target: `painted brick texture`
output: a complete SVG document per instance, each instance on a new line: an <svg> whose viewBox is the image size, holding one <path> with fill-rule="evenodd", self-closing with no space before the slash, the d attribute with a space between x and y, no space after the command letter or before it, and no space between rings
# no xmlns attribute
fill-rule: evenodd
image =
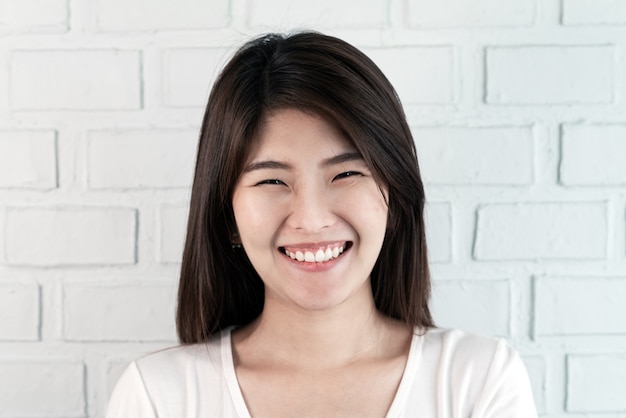
<svg viewBox="0 0 626 418"><path fill-rule="evenodd" d="M626 125L620 126L591 126L565 125L562 130L562 157L560 171L561 181L564 185L579 186L605 185L610 186L626 186L626 171L624 167L624 156L626 156Z"/></svg>
<svg viewBox="0 0 626 418"><path fill-rule="evenodd" d="M319 0L315 2L296 3L291 0L273 0L271 7L267 7L267 2L260 0L250 0L247 18L249 26L264 26L271 22L297 28L305 26L318 25L326 27L351 28L359 28L363 29L384 27L387 23L388 2L384 0L373 0L366 2L360 2L356 0L348 0L340 2L332 0ZM276 19L277 10L281 15L280 19Z"/></svg>
<svg viewBox="0 0 626 418"><path fill-rule="evenodd" d="M69 284L64 287L64 338L70 341L175 341L175 335L173 331L174 303L175 289L164 285L158 286L147 284L130 285L122 284L105 286Z"/></svg>
<svg viewBox="0 0 626 418"><path fill-rule="evenodd" d="M63 32L67 30L68 20L67 0L0 0L0 31L8 31L41 32Z"/></svg>
<svg viewBox="0 0 626 418"><path fill-rule="evenodd" d="M484 335L490 335L506 337L510 335L509 322L511 309L509 284L505 281L484 281L464 280L462 281L440 281L434 286L432 302L433 314L437 321L437 325L443 327L458 327L471 332Z"/></svg>
<svg viewBox="0 0 626 418"><path fill-rule="evenodd" d="M97 20L99 29L105 31L145 31L202 29L223 27L227 25L229 20L229 2L225 0L202 1L198 0L180 0L175 3L165 0L154 1L150 0L102 0L97 2Z"/></svg>
<svg viewBox="0 0 626 418"><path fill-rule="evenodd" d="M486 102L493 104L532 104L536 105L559 104L610 103L614 96L614 47L605 45L595 46L540 46L498 47L488 48L486 62L487 69Z"/></svg>
<svg viewBox="0 0 626 418"><path fill-rule="evenodd" d="M141 95L139 74L141 65L139 51L101 50L81 51L52 50L54 51L15 51L10 58L10 97L12 106L19 110L95 110L118 109L138 109L141 105Z"/></svg>
<svg viewBox="0 0 626 418"><path fill-rule="evenodd" d="M434 3L427 0L415 0L408 2L409 15L408 13L409 24L413 27L443 28L456 27L521 26L531 26L535 20L536 0L445 0Z"/></svg>
<svg viewBox="0 0 626 418"><path fill-rule="evenodd" d="M626 24L626 3L613 0L563 0L563 23L566 25L601 25L605 24L612 25Z"/></svg>
<svg viewBox="0 0 626 418"><path fill-rule="evenodd" d="M56 136L54 131L8 131L0 132L0 188L52 189L57 187L57 171Z"/></svg>
<svg viewBox="0 0 626 418"><path fill-rule="evenodd" d="M163 53L164 76L163 87L164 105L170 107L202 107L206 105L209 95L210 88L218 74L219 69L224 65L230 52L223 48L213 48L211 49L184 49L168 50Z"/></svg>
<svg viewBox="0 0 626 418"><path fill-rule="evenodd" d="M430 261L436 263L450 262L452 259L452 235L453 231L451 207L448 203L429 203L425 209L425 216L426 232Z"/></svg>
<svg viewBox="0 0 626 418"><path fill-rule="evenodd" d="M7 284L0 284L0 305L2 308L0 311L0 341L34 341L39 339L40 313L40 289L38 285Z"/></svg>
<svg viewBox="0 0 626 418"><path fill-rule="evenodd" d="M180 263L182 260L182 255L185 237L186 235L188 210L187 206L173 205L168 205L161 208L160 213L160 231L159 238L160 242L158 260L163 263Z"/></svg>
<svg viewBox="0 0 626 418"><path fill-rule="evenodd" d="M68 417L77 418L85 416L85 408L84 365L78 362L49 358L37 360L25 361L24 360L0 361L0 403L2 407L0 411L0 417L45 417L55 418Z"/></svg>
<svg viewBox="0 0 626 418"><path fill-rule="evenodd" d="M368 54L381 69L397 89L403 104L448 104L454 101L455 76L454 71L454 52L452 48L445 46L423 48L390 48L365 50ZM407 65L408 57L423 64L417 66Z"/></svg>
<svg viewBox="0 0 626 418"><path fill-rule="evenodd" d="M568 411L579 412L593 411L600 412L621 412L626 411L626 399L624 395L624 383L626 379L626 355L622 353L609 355L574 355L568 357L568 398L567 407ZM594 384L602 381L602 385Z"/></svg>
<svg viewBox="0 0 626 418"><path fill-rule="evenodd" d="M606 257L608 237L607 214L606 204L598 203L572 203L497 204L479 208L474 253L476 258L482 260L550 259L600 259Z"/></svg>
<svg viewBox="0 0 626 418"><path fill-rule="evenodd" d="M507 339L520 352L528 369L540 418L626 418L626 163L626 61L625 56L626 2L610 0L381 0L368 1L222 0L0 0L0 417L101 418L111 390L129 360L176 343L174 320L175 301L200 124L210 89L222 66L244 40L263 32L309 28L343 38L363 50L388 76L402 101L412 131L426 189L426 234L433 281L432 310L436 324Z"/></svg>
<svg viewBox="0 0 626 418"><path fill-rule="evenodd" d="M187 188L191 186L197 141L197 130L179 129L177 130L160 130L117 132L90 132L88 140L88 184L90 188L97 189L156 188ZM136 161L137 155L141 156L140 162Z"/></svg>
<svg viewBox="0 0 626 418"><path fill-rule="evenodd" d="M566 334L577 335L591 334L608 335L626 335L626 321L624 321L624 308L623 299L626 295L626 279L622 277L615 278L599 277L568 277L566 278L538 278L535 282L535 292L536 296L535 307L535 332L540 335L562 335Z"/></svg>
<svg viewBox="0 0 626 418"><path fill-rule="evenodd" d="M527 185L532 183L534 161L532 132L530 128L459 128L436 127L432 128L417 128L413 130L423 175L427 183L446 185ZM494 154L501 158L489 158Z"/></svg>
<svg viewBox="0 0 626 418"><path fill-rule="evenodd" d="M5 251L7 264L33 266L82 265L99 264L103 265L130 264L135 262L135 245L136 215L135 210L122 208L87 208L75 207L53 208L23 208L13 207L6 211Z"/></svg>

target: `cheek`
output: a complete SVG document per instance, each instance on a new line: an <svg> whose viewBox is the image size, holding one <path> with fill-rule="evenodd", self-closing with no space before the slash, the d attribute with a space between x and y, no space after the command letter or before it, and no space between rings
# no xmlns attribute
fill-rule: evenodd
<svg viewBox="0 0 626 418"><path fill-rule="evenodd" d="M340 204L344 209L343 217L347 219L352 219L354 223L364 229L365 232L382 237L386 230L388 215L388 207L384 196L376 185L370 185L366 187L353 190L343 195Z"/></svg>
<svg viewBox="0 0 626 418"><path fill-rule="evenodd" d="M246 241L251 242L262 238L267 239L267 235L272 227L276 217L276 206L251 191L242 191L234 193L233 200L233 210L236 224L239 234L244 242Z"/></svg>

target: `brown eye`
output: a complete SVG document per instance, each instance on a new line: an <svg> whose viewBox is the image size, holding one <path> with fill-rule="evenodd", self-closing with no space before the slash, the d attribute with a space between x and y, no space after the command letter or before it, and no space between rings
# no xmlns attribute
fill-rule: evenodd
<svg viewBox="0 0 626 418"><path fill-rule="evenodd" d="M255 184L258 186L259 185L269 184L267 185L284 185L284 184L281 180L277 179L265 179L267 180L263 180Z"/></svg>
<svg viewBox="0 0 626 418"><path fill-rule="evenodd" d="M355 171L349 171L338 174L333 179L333 180L337 180L353 176L362 176L362 173Z"/></svg>

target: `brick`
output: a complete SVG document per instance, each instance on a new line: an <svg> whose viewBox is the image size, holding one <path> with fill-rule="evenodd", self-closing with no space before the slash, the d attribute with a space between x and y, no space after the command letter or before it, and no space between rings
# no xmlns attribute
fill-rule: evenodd
<svg viewBox="0 0 626 418"><path fill-rule="evenodd" d="M546 362L544 358L540 356L524 356L523 360L527 370L531 384L536 408L539 414L544 414L546 411Z"/></svg>
<svg viewBox="0 0 626 418"><path fill-rule="evenodd" d="M11 55L10 66L10 101L13 108L19 110L119 110L137 109L141 108L140 54L136 51L96 50L53 50L51 51L16 51Z"/></svg>
<svg viewBox="0 0 626 418"><path fill-rule="evenodd" d="M452 259L452 217L450 204L445 203L427 203L425 210L426 242L428 243L429 258L431 262L450 262Z"/></svg>
<svg viewBox="0 0 626 418"><path fill-rule="evenodd" d="M554 335L602 335L606 334L621 335L626 334L626 323L623 319L626 315L626 307L623 302L626 298L626 278L587 277L583 278L557 277L559 278L538 278L535 282L535 334L547 336Z"/></svg>
<svg viewBox="0 0 626 418"><path fill-rule="evenodd" d="M431 128L417 128L413 129L420 165L426 183L444 185L527 185L533 182L534 159L533 150L533 136L531 127L519 128L472 128L435 127Z"/></svg>
<svg viewBox="0 0 626 418"><path fill-rule="evenodd" d="M149 31L172 30L207 29L218 28L228 26L230 19L230 8L228 0L214 0L210 1L194 0L179 0L175 2L168 0L98 0L96 8L97 18L97 26L100 30L109 31Z"/></svg>
<svg viewBox="0 0 626 418"><path fill-rule="evenodd" d="M428 0L412 0L407 2L408 10L408 19L410 27L426 27L430 28L453 27L481 27L504 26L531 26L535 20L536 0L442 0L435 2Z"/></svg>
<svg viewBox="0 0 626 418"><path fill-rule="evenodd" d="M608 226L607 209L605 203L581 203L569 202L561 203L489 204L479 208L476 235L474 247L474 257L479 260L495 260L578 259L602 259L607 257Z"/></svg>
<svg viewBox="0 0 626 418"><path fill-rule="evenodd" d="M88 133L88 186L93 189L163 188L189 188L192 182L198 136L198 129L162 129L164 130L117 131L96 131Z"/></svg>
<svg viewBox="0 0 626 418"><path fill-rule="evenodd" d="M209 95L210 89L221 69L230 55L227 49L218 48L210 49L182 49L166 51L163 56L164 66L164 98L165 106L172 107L202 107L206 105Z"/></svg>
<svg viewBox="0 0 626 418"><path fill-rule="evenodd" d="M281 26L286 28L313 27L320 25L324 27L347 28L381 28L387 26L388 16L386 0L371 0L367 2L361 2L357 0L345 0L340 2L333 0L318 0L314 2L300 2L296 4L290 0L274 0L269 8L267 2L260 0L250 0L249 7L248 22L249 26L267 26L268 22L280 22Z"/></svg>
<svg viewBox="0 0 626 418"><path fill-rule="evenodd" d="M510 310L510 293L509 284L506 280L488 281L477 281L459 280L457 281L434 281L431 308L435 322L438 326L449 328L458 328L471 332L483 335L498 336L509 336Z"/></svg>
<svg viewBox="0 0 626 418"><path fill-rule="evenodd" d="M160 214L160 232L159 236L160 242L160 248L158 260L162 263L181 263L182 259L182 254L186 235L188 211L188 206L168 206L162 206Z"/></svg>
<svg viewBox="0 0 626 418"><path fill-rule="evenodd" d="M82 417L86 416L84 365L76 362L60 361L51 361L48 359L40 361L4 361L0 362L0 417L25 417L58 418Z"/></svg>
<svg viewBox="0 0 626 418"><path fill-rule="evenodd" d="M133 264L135 260L136 213L135 209L106 207L100 208L67 207L63 208L36 208L32 207L18 208L8 208L6 215L5 250L7 262L12 265L41 266Z"/></svg>
<svg viewBox="0 0 626 418"><path fill-rule="evenodd" d="M67 284L64 289L64 338L69 341L176 341L174 324L174 309L176 293L176 286L145 284L101 285Z"/></svg>
<svg viewBox="0 0 626 418"><path fill-rule="evenodd" d="M609 0L563 0L563 24L568 25L573 25L620 24L626 24L626 5L623 1Z"/></svg>
<svg viewBox="0 0 626 418"><path fill-rule="evenodd" d="M0 341L9 341L13 340L22 341L35 341L39 339L40 313L40 291L37 285L5 284L0 286Z"/></svg>
<svg viewBox="0 0 626 418"><path fill-rule="evenodd" d="M486 102L492 104L581 104L610 103L613 99L615 63L613 46L597 45L599 46L560 46L492 47L487 49L486 72Z"/></svg>
<svg viewBox="0 0 626 418"><path fill-rule="evenodd" d="M68 11L67 0L0 0L0 31L5 30L9 30L13 31L23 29L29 32L40 31L66 31L68 27Z"/></svg>
<svg viewBox="0 0 626 418"><path fill-rule="evenodd" d="M16 188L50 190L57 187L57 170L56 135L55 131L33 131L29 132L23 131L0 131L0 188Z"/></svg>
<svg viewBox="0 0 626 418"><path fill-rule="evenodd" d="M624 167L624 158L626 154L626 125L585 126L581 125L565 125L562 130L562 151L560 169L560 180L563 185L584 186L621 186L626 185L626 171Z"/></svg>
<svg viewBox="0 0 626 418"><path fill-rule="evenodd" d="M568 368L567 379L567 411L578 412L626 412L625 384L626 380L626 355L621 353L613 355L609 354L597 355L569 355L567 363Z"/></svg>
<svg viewBox="0 0 626 418"><path fill-rule="evenodd" d="M382 70L394 86L403 104L451 104L454 100L454 60L452 47L442 46L444 47L399 47L380 49L365 49L367 54Z"/></svg>

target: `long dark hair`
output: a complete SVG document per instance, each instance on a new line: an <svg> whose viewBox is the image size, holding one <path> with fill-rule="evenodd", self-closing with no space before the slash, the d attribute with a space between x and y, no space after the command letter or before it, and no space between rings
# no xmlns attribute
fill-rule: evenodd
<svg viewBox="0 0 626 418"><path fill-rule="evenodd" d="M359 50L340 39L312 32L289 35L269 34L246 43L226 65L214 85L209 98L201 130L178 295L177 328L179 339L184 344L204 341L225 327L245 325L257 317L263 309L264 297L263 283L243 250L231 247L235 225L231 203L233 191L259 126L269 113L281 109L298 109L315 114L337 125L354 144L374 174L377 182L388 190L389 219L383 246L371 274L371 284L376 306L380 312L412 326L431 327L433 323L428 306L430 282L423 218L424 192L414 144L402 107L391 84L375 64Z"/></svg>

